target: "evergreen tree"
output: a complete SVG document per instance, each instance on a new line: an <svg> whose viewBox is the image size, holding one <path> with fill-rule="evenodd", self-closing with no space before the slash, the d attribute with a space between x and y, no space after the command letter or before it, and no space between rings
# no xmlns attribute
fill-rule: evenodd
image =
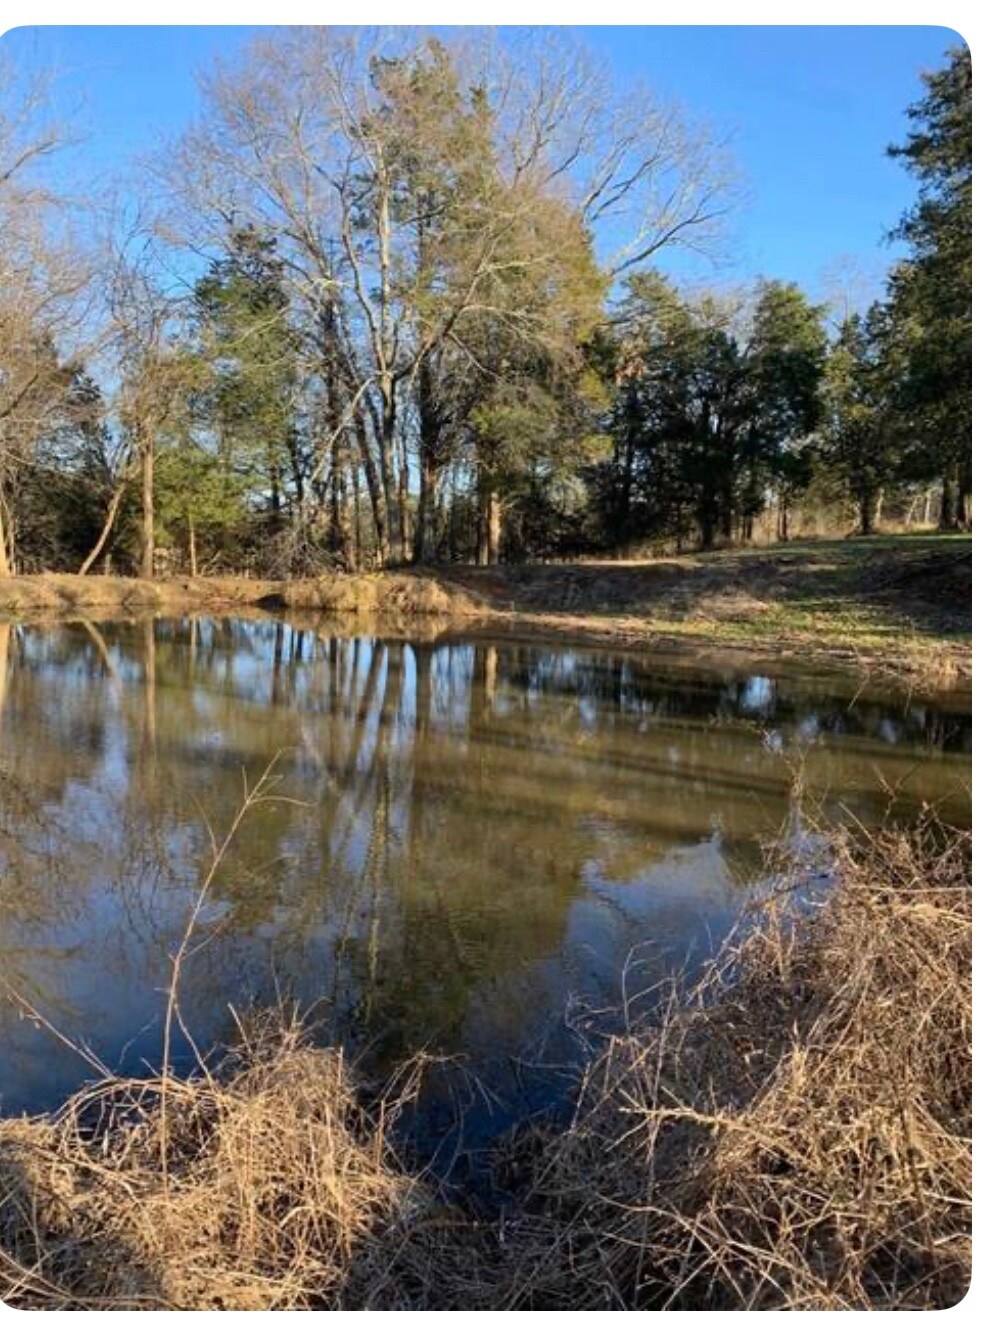
<svg viewBox="0 0 981 1323"><path fill-rule="evenodd" d="M824 463L836 475L856 509L861 534L875 533L878 508L883 494L896 482L901 468L903 453L903 431L894 398L896 364L891 360L892 332L887 308L874 304L864 318L854 315L846 319L831 350L822 387L824 416L819 452Z"/></svg>
<svg viewBox="0 0 981 1323"><path fill-rule="evenodd" d="M967 523L971 474L971 58L966 45L952 49L946 67L925 77L926 95L907 111L912 127L905 144L890 147L890 154L903 161L920 185L916 204L902 219L893 236L909 244L912 256L893 271L890 287L894 332L902 363L902 409L916 432L908 457L910 472L916 477L931 469L943 479L942 525L950 527Z"/></svg>
<svg viewBox="0 0 981 1323"><path fill-rule="evenodd" d="M626 327L611 424L615 439L617 503L622 536L671 537L680 547L694 530L702 547L711 548L717 538L751 534L753 519L776 489L797 487L807 478L803 446L820 417L819 389L825 348L820 309L810 304L796 287L766 281L756 291L747 334L740 334L738 308L712 295L686 300L662 277L650 273L634 278L621 316Z"/></svg>
<svg viewBox="0 0 981 1323"><path fill-rule="evenodd" d="M197 394L198 419L214 433L217 456L225 473L240 482L256 504L267 507L278 525L288 505L303 506L308 465L298 438L299 342L289 320L289 300L275 241L247 226L232 233L227 256L217 260L195 288L194 300L200 359L208 371Z"/></svg>

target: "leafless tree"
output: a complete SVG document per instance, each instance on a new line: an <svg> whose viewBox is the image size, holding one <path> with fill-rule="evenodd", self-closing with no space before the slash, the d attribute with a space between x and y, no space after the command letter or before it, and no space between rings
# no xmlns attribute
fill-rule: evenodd
<svg viewBox="0 0 981 1323"><path fill-rule="evenodd" d="M44 166L66 139L48 111L48 80L19 75L8 62L0 60L0 576L12 573L12 521L7 501L22 466L29 463L40 439L64 408L73 372L79 327L83 316L82 299L91 275L71 231L66 204L49 183Z"/></svg>
<svg viewBox="0 0 981 1323"><path fill-rule="evenodd" d="M276 238L292 293L290 314L304 331L311 371L322 375L327 406L314 471L333 470L333 493L350 482L337 468L355 457L368 491L381 558L401 561L406 554L407 446L418 446L423 523L438 454L427 409L437 388L439 355L454 355L469 373L494 372L478 355L489 323L507 338L549 352L561 351L588 310L556 295L563 263L574 267L591 247L610 280L671 244L704 242L721 213L724 184L713 145L676 110L638 92L620 96L583 55L554 36L510 45L477 36L440 44L422 32L292 28L256 39L242 63L216 67L204 80L205 112L197 125L156 159L152 168L175 200L165 227L170 237L204 255L219 253L236 227L247 223Z"/></svg>

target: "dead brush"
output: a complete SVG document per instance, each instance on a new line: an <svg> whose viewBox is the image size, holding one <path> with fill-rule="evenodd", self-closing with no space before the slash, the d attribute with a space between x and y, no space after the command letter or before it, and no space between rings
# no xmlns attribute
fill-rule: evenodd
<svg viewBox="0 0 981 1323"><path fill-rule="evenodd" d="M166 1082L171 1104L165 1121L160 1110L160 1081L108 1081L77 1093L56 1116L0 1122L0 1298L17 1307L285 1309L321 1306L336 1298L365 1242L416 1214L424 1203L420 1185L402 1171L390 1146L388 1120L394 1101L370 1118L357 1099L340 1053L311 1046L298 1026L263 1021L226 1060L218 1074ZM166 1168L161 1163L161 1124L166 1124Z"/></svg>
<svg viewBox="0 0 981 1323"><path fill-rule="evenodd" d="M925 824L916 832L887 831L873 839L837 841L835 885L806 917L787 922L792 896L778 897L747 935L727 949L692 993L676 991L654 1026L612 1041L586 1075L575 1122L546 1145L523 1207L511 1222L513 1276L502 1301L508 1307L629 1307L859 1309L948 1307L964 1296L970 1278L970 838Z"/></svg>
<svg viewBox="0 0 981 1323"><path fill-rule="evenodd" d="M242 802L223 839L210 832L211 857L174 956L163 1024L163 1057L159 1075L142 1081L117 1078L92 1057L86 1060L101 1080L78 1091L54 1116L0 1119L0 1300L20 1307L277 1309L320 1306L338 1297L354 1260L383 1228L397 1226L419 1206L422 1186L401 1169L389 1139L391 1118L418 1088L418 1071L410 1068L395 1079L369 1114L359 1101L340 1052L311 1045L299 1020L281 1009L239 1025L239 1041L215 1067L199 1053L184 1024L178 995L182 968L206 939L198 931L203 907L247 813L278 800L274 759L253 786L244 781ZM172 1041L180 1030L198 1059L195 1075L183 1079L171 1069ZM35 1022L73 1045L13 990L14 1000Z"/></svg>

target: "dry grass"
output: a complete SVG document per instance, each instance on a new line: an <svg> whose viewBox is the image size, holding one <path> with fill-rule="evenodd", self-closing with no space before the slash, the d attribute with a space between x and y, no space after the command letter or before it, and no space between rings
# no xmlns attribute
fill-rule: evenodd
<svg viewBox="0 0 981 1323"><path fill-rule="evenodd" d="M169 1079L171 1106L165 1123L159 1105L160 1081L103 1083L82 1092L54 1117L6 1121L0 1127L0 1281L3 1299L19 1307L80 1308L276 1309L314 1307L338 1295L363 1244L413 1214L422 1188L399 1168L391 1149L385 1115L368 1118L355 1096L340 1054L311 1047L295 1027L250 1036L227 1060L220 1073L184 1082ZM161 1125L166 1124L166 1170L161 1165Z"/></svg>
<svg viewBox="0 0 981 1323"><path fill-rule="evenodd" d="M313 611L355 629L364 619L452 627L459 624L548 641L558 638L626 647L740 652L746 660L776 655L839 664L920 689L961 685L971 674L971 540L963 537L909 536L842 539L668 557L653 561L475 567L446 565L430 570L391 571L277 581L240 578L181 577L153 580L46 574L0 579L0 617L80 616L95 619L136 612L247 614L254 610Z"/></svg>
<svg viewBox="0 0 981 1323"><path fill-rule="evenodd" d="M248 1033L216 1072L168 1083L167 1121L160 1114L161 1081L105 1082L79 1094L57 1116L0 1121L0 1298L24 1307L346 1308L938 1308L959 1300L970 1274L970 838L926 826L918 832L837 841L834 883L805 900L795 873L692 990L675 989L653 1021L609 1042L587 1072L573 1123L557 1132L522 1130L500 1156L518 1183L505 1213L474 1218L449 1201L429 1177L408 1173L391 1140L392 1093L365 1110L337 1052L311 1047L296 1026Z"/></svg>
<svg viewBox="0 0 981 1323"><path fill-rule="evenodd" d="M86 615L91 618L130 612L225 612L253 608L311 610L344 616L389 614L396 617L437 616L452 620L480 613L482 605L467 589L422 572L335 574L309 579L280 581L240 578L176 577L149 581L102 575L80 577L67 574L44 574L0 579L0 614L13 617Z"/></svg>
<svg viewBox="0 0 981 1323"><path fill-rule="evenodd" d="M802 918L788 922L788 897L772 902L748 936L730 946L692 993L674 995L656 1024L613 1041L587 1074L574 1125L549 1143L513 1234L522 1247L506 1302L511 1307L628 1307L859 1309L948 1307L964 1295L970 1278L971 1116L970 871L968 838L925 828L918 834L887 833L871 841L837 842L835 887Z"/></svg>
<svg viewBox="0 0 981 1323"><path fill-rule="evenodd" d="M935 536L851 539L780 544L775 547L725 550L644 561L513 566L479 570L468 567L447 567L445 575L493 601L522 631L542 636L561 634L620 645L695 647L737 651L761 658L774 654L846 665L921 688L961 683L971 672L971 539Z"/></svg>

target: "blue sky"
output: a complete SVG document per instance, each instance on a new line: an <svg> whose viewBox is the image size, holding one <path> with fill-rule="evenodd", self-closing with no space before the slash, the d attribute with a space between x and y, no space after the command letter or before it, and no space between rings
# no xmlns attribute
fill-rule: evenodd
<svg viewBox="0 0 981 1323"><path fill-rule="evenodd" d="M593 27L576 29L579 38L610 62L617 77L629 83L641 78L725 135L742 180L743 197L730 220L730 233L717 270L684 264L685 273L717 280L744 280L759 274L797 280L814 295L823 293L825 273L845 255L875 283L898 253L881 240L913 197L913 185L899 164L885 157L886 144L904 138L906 106L921 95L920 73L938 66L957 35L942 27ZM66 105L79 105L86 168L107 174L162 134L178 131L198 106L194 72L219 54L230 54L248 40L250 29L225 27L52 27L18 29L1 40L19 61L55 64L62 72L61 93Z"/></svg>

